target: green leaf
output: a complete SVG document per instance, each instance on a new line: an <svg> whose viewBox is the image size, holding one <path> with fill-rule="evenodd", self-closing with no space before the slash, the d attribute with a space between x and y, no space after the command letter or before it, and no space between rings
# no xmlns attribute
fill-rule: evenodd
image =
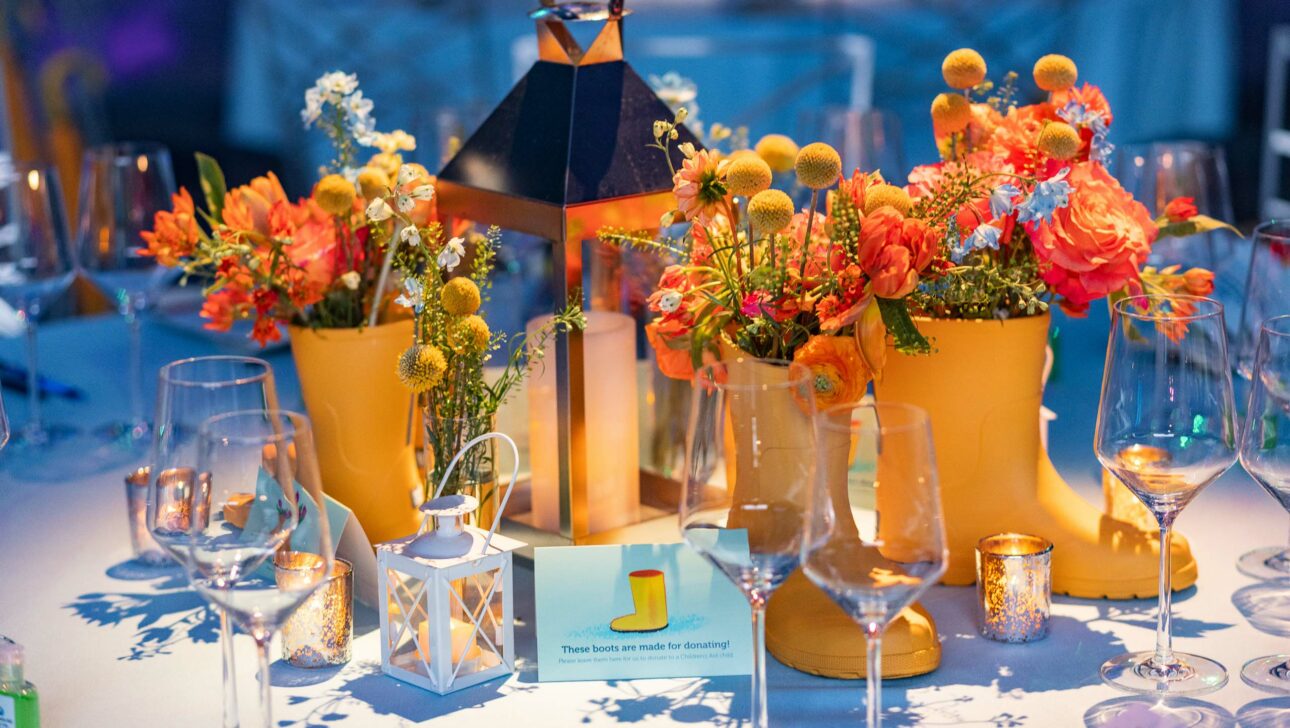
<svg viewBox="0 0 1290 728"><path fill-rule="evenodd" d="M931 349L930 343L918 330L909 312L905 299L892 299L876 298L883 321L887 328L894 338L897 351L904 354L923 354L930 353Z"/></svg>
<svg viewBox="0 0 1290 728"><path fill-rule="evenodd" d="M212 217L216 219L222 219L222 210L227 189L224 175L217 161L208 155L198 152L195 156L199 173L201 187Z"/></svg>
<svg viewBox="0 0 1290 728"><path fill-rule="evenodd" d="M1223 229L1242 237L1239 230L1227 223L1205 215L1196 215L1188 219L1177 222L1169 222L1167 217L1162 216L1156 220L1159 236L1183 237Z"/></svg>

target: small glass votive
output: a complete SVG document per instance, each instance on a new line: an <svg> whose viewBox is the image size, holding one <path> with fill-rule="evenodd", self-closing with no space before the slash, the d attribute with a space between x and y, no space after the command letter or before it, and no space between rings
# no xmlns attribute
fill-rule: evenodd
<svg viewBox="0 0 1290 728"><path fill-rule="evenodd" d="M976 549L977 593L980 632L986 638L1007 643L1023 643L1043 639L1048 633L1051 603L1051 565L1052 543L1041 537L1015 533L1005 533L986 537L979 541Z"/></svg>
<svg viewBox="0 0 1290 728"><path fill-rule="evenodd" d="M281 630L282 658L291 665L304 668L316 668L340 665L350 661L353 626L353 580L352 563L336 557L329 577L300 607L285 623ZM289 559L284 562L280 558L275 567L279 581L292 578L291 571L312 569L309 563L297 565ZM296 554L300 556L313 556L308 554Z"/></svg>
<svg viewBox="0 0 1290 728"><path fill-rule="evenodd" d="M137 469L125 477L125 483L130 539L134 556L138 561L151 566L165 565L170 558L153 537L147 523L147 497L150 474L150 469L146 466Z"/></svg>

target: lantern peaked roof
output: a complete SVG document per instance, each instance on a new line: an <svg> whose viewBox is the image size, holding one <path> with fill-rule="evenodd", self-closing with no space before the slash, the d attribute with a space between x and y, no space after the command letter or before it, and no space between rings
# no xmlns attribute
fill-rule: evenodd
<svg viewBox="0 0 1290 728"><path fill-rule="evenodd" d="M561 241L594 235L599 226L657 227L659 216L672 208L672 172L667 160L653 144L653 122L672 119L673 113L622 57L622 4L579 3L545 7L533 13L538 29L539 59L438 174L439 211ZM566 23L604 23L588 48L584 50ZM700 146L692 133L681 124L671 145L673 166L684 161L677 147L685 141Z"/></svg>

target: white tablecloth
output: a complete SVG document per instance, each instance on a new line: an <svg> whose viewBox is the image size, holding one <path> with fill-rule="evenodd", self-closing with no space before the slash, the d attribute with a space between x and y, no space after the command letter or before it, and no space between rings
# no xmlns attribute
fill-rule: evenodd
<svg viewBox="0 0 1290 728"><path fill-rule="evenodd" d="M143 576L130 567L121 469L62 482L30 482L0 473L0 630L27 646L29 678L40 688L45 726L218 726L220 718L219 659L216 624L179 574ZM375 613L360 609L353 661L340 669L305 672L278 662L273 667L275 721L281 726L395 726L430 721L436 726L739 725L747 722L748 692L745 677L548 684L536 683L531 570L518 571L519 669L515 675L441 698L381 675ZM932 674L885 684L886 725L1077 726L1098 712L1128 699L1156 711L1162 723L1127 721L1120 726L1176 725L1166 706L1122 695L1100 684L1096 671L1102 661L1129 648L1143 651L1153 646L1154 600L1096 601L1056 597L1050 638L1031 645L1002 645L978 637L973 626L973 588L936 587L923 601L937 620L944 643L942 666ZM1200 583L1175 597L1175 647L1219 659L1233 676L1227 688L1191 703L1222 725L1290 726L1290 697L1272 697L1241 684L1238 671L1247 659L1290 649L1290 588L1279 590L1238 575L1233 564L1243 551L1285 540L1287 515L1238 468L1203 493L1179 519L1200 563ZM49 418L91 426L126 410L124 326L110 317L55 323L42 332L42 372L87 389L86 402L50 402ZM1106 330L1104 314L1085 321L1058 320L1063 332L1057 379L1050 385L1046 403L1061 415L1052 428L1054 459L1067 477L1091 498L1100 499L1090 445ZM863 723L862 684L807 676L770 661L770 716L774 725L858 725ZM153 368L173 358L216 352L214 343L148 323L145 364ZM244 723L254 725L255 661L249 637L236 637ZM299 407L299 393L287 353L271 354L285 405ZM20 424L26 410L18 397L5 393L11 417ZM19 341L0 342L0 357L20 360Z"/></svg>

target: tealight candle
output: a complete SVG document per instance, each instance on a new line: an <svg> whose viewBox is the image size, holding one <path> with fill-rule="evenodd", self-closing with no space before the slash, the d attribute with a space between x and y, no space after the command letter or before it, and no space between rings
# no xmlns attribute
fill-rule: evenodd
<svg viewBox="0 0 1290 728"><path fill-rule="evenodd" d="M125 481L130 538L134 556L141 562L150 565L159 565L168 562L168 557L153 537L147 522L147 494L150 472L149 467L140 467L126 476Z"/></svg>
<svg viewBox="0 0 1290 728"><path fill-rule="evenodd" d="M451 617L450 626L451 653L454 664L460 659L464 650L465 655L461 662L470 663L479 658L482 653L476 641L473 637L474 625ZM429 622L423 620L418 627L418 638L422 653L428 657L432 654L429 648ZM471 667L468 663L467 670Z"/></svg>
<svg viewBox="0 0 1290 728"><path fill-rule="evenodd" d="M309 596L283 626L281 636L283 659L296 667L313 668L344 664L350 660L353 628L353 579L352 564L342 559L337 558L325 583ZM288 552L286 558L279 556L275 565L276 575L279 585L285 588L302 587L312 580L316 555Z"/></svg>
<svg viewBox="0 0 1290 728"><path fill-rule="evenodd" d="M1044 638L1048 632L1051 603L1051 563L1052 543L1040 537L1014 533L1004 533L983 538L978 543L976 551L978 605L980 612L979 628L983 636L993 640L1014 643L1030 642Z"/></svg>

